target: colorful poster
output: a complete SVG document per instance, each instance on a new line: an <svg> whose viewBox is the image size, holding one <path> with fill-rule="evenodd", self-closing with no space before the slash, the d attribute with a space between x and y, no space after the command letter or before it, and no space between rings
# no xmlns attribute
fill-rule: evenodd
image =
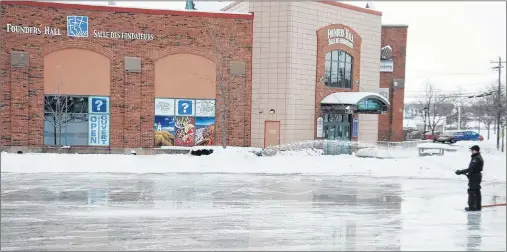
<svg viewBox="0 0 507 252"><path fill-rule="evenodd" d="M175 144L175 117L173 116L155 116L154 131L154 136L155 146L174 146Z"/></svg>
<svg viewBox="0 0 507 252"><path fill-rule="evenodd" d="M195 126L195 118L190 116L176 116L175 129L175 145L178 146L193 146L194 144Z"/></svg>
<svg viewBox="0 0 507 252"><path fill-rule="evenodd" d="M175 114L175 100L173 99L155 98L155 115L158 116L174 116Z"/></svg>
<svg viewBox="0 0 507 252"><path fill-rule="evenodd" d="M214 117L215 115L215 100L196 100L196 113L195 113L197 117Z"/></svg>
<svg viewBox="0 0 507 252"><path fill-rule="evenodd" d="M109 114L109 97L99 97L93 96L89 98L89 102L90 101L88 105L89 107L89 113L100 114Z"/></svg>
<svg viewBox="0 0 507 252"><path fill-rule="evenodd" d="M89 114L89 132L88 144L92 146L109 146L109 115Z"/></svg>
<svg viewBox="0 0 507 252"><path fill-rule="evenodd" d="M195 114L195 100L183 99L180 99L176 100L176 115L179 116L194 116Z"/></svg>
<svg viewBox="0 0 507 252"><path fill-rule="evenodd" d="M213 145L214 143L215 129L215 118L213 117L196 117L195 122L195 145L198 146L202 146L207 145L205 146Z"/></svg>

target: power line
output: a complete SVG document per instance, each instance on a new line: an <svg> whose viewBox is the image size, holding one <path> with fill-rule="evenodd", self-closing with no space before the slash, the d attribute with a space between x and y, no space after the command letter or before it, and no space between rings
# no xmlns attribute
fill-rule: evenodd
<svg viewBox="0 0 507 252"><path fill-rule="evenodd" d="M497 119L496 117L497 123L497 132L496 130L497 136L497 150L501 149L500 148L500 131L501 111L502 111L501 104L501 92L502 94L501 87L501 70L504 66L502 64L507 62L503 61L502 61L501 57L498 57L498 61L490 61L490 63L495 64L499 64L496 66L492 68L498 70L498 80L497 101ZM502 153L504 150L504 144L502 140Z"/></svg>
<svg viewBox="0 0 507 252"><path fill-rule="evenodd" d="M485 74L489 75L492 73L490 72L435 72L420 70L407 70L407 72L414 72L430 74L439 75L487 75Z"/></svg>

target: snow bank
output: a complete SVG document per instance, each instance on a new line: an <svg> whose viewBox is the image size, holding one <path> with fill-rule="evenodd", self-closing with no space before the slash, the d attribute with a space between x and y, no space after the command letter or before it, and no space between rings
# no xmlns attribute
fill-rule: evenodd
<svg viewBox="0 0 507 252"><path fill-rule="evenodd" d="M481 152L484 153L495 153L497 152L496 147L496 142L495 142L490 139L489 141L459 141L451 145L453 146L460 149L464 150L468 150L471 146L476 145L477 145L481 148Z"/></svg>
<svg viewBox="0 0 507 252"><path fill-rule="evenodd" d="M73 154L19 154L1 153L1 166L2 172L36 173L45 172L82 172L99 173L103 172L118 173L167 173L180 172L199 173L203 172L214 173L276 173L281 174L288 173L350 175L381 177L397 177L442 178L466 180L466 176L455 176L454 170L466 168L470 159L468 151L462 151L447 153L443 156L423 157L414 156L406 158L380 159L359 158L351 155L327 156L321 156L318 151L312 152L308 149L297 152L284 152L272 157L259 157L251 152L252 148L236 148L228 147L227 149L215 148L217 153L207 156L194 156L186 154L174 155L155 155L151 156L135 155L111 155L89 154L85 155ZM493 154L484 154L486 165L484 172L484 181L506 182L506 160L505 155Z"/></svg>
<svg viewBox="0 0 507 252"><path fill-rule="evenodd" d="M377 148L373 147L375 148L367 148L359 149L355 154L356 157L367 158L406 158L413 157L417 155L417 151L413 148L407 149L395 149Z"/></svg>

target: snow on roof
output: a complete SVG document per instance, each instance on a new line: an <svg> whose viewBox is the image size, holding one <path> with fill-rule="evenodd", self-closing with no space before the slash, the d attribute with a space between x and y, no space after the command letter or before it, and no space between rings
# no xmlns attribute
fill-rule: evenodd
<svg viewBox="0 0 507 252"><path fill-rule="evenodd" d="M381 25L382 27L391 28L408 28L408 25L404 24L386 24L382 23Z"/></svg>
<svg viewBox="0 0 507 252"><path fill-rule="evenodd" d="M348 104L353 105L357 104L362 100L368 98L375 98L380 100L387 105L390 105L389 101L385 99L382 95L376 93L370 92L337 92L331 94L327 96L323 99L321 100L321 104Z"/></svg>
<svg viewBox="0 0 507 252"><path fill-rule="evenodd" d="M32 0L30 1L20 1L19 5L20 4L28 4L28 5L32 2L41 2L63 6L67 5L68 6L90 6L102 8L108 8L111 10L123 11L130 10L161 11L160 12L168 11L166 12L175 12L173 13L164 13L164 15L174 15L179 12L180 13L199 13L220 14L243 15L248 16L252 16L252 13L239 12L235 11L224 11L220 10L216 11L202 10L175 9L171 8L161 8L157 6L157 8L140 7L136 7L122 6L117 3L114 5L109 5L108 2L100 2L100 1L88 3L76 3L69 1L70 2L65 2L54 0Z"/></svg>

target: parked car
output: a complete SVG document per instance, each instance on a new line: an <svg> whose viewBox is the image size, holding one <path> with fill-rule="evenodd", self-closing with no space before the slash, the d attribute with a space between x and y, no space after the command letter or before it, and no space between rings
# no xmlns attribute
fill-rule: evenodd
<svg viewBox="0 0 507 252"><path fill-rule="evenodd" d="M440 134L436 141L442 143L447 143L445 142L453 143L457 142L457 140L456 138L459 133L455 132L445 132L441 134Z"/></svg>
<svg viewBox="0 0 507 252"><path fill-rule="evenodd" d="M484 139L484 137L476 132L469 130L465 130L463 131L457 131L455 137L456 141L483 141Z"/></svg>
<svg viewBox="0 0 507 252"><path fill-rule="evenodd" d="M421 131L415 130L404 130L405 140L412 140L416 139L418 140L422 139L422 135L423 135Z"/></svg>
<svg viewBox="0 0 507 252"><path fill-rule="evenodd" d="M442 132L437 131L436 130L432 136L431 131L427 131L424 135L424 140L428 140L437 139L441 133Z"/></svg>

